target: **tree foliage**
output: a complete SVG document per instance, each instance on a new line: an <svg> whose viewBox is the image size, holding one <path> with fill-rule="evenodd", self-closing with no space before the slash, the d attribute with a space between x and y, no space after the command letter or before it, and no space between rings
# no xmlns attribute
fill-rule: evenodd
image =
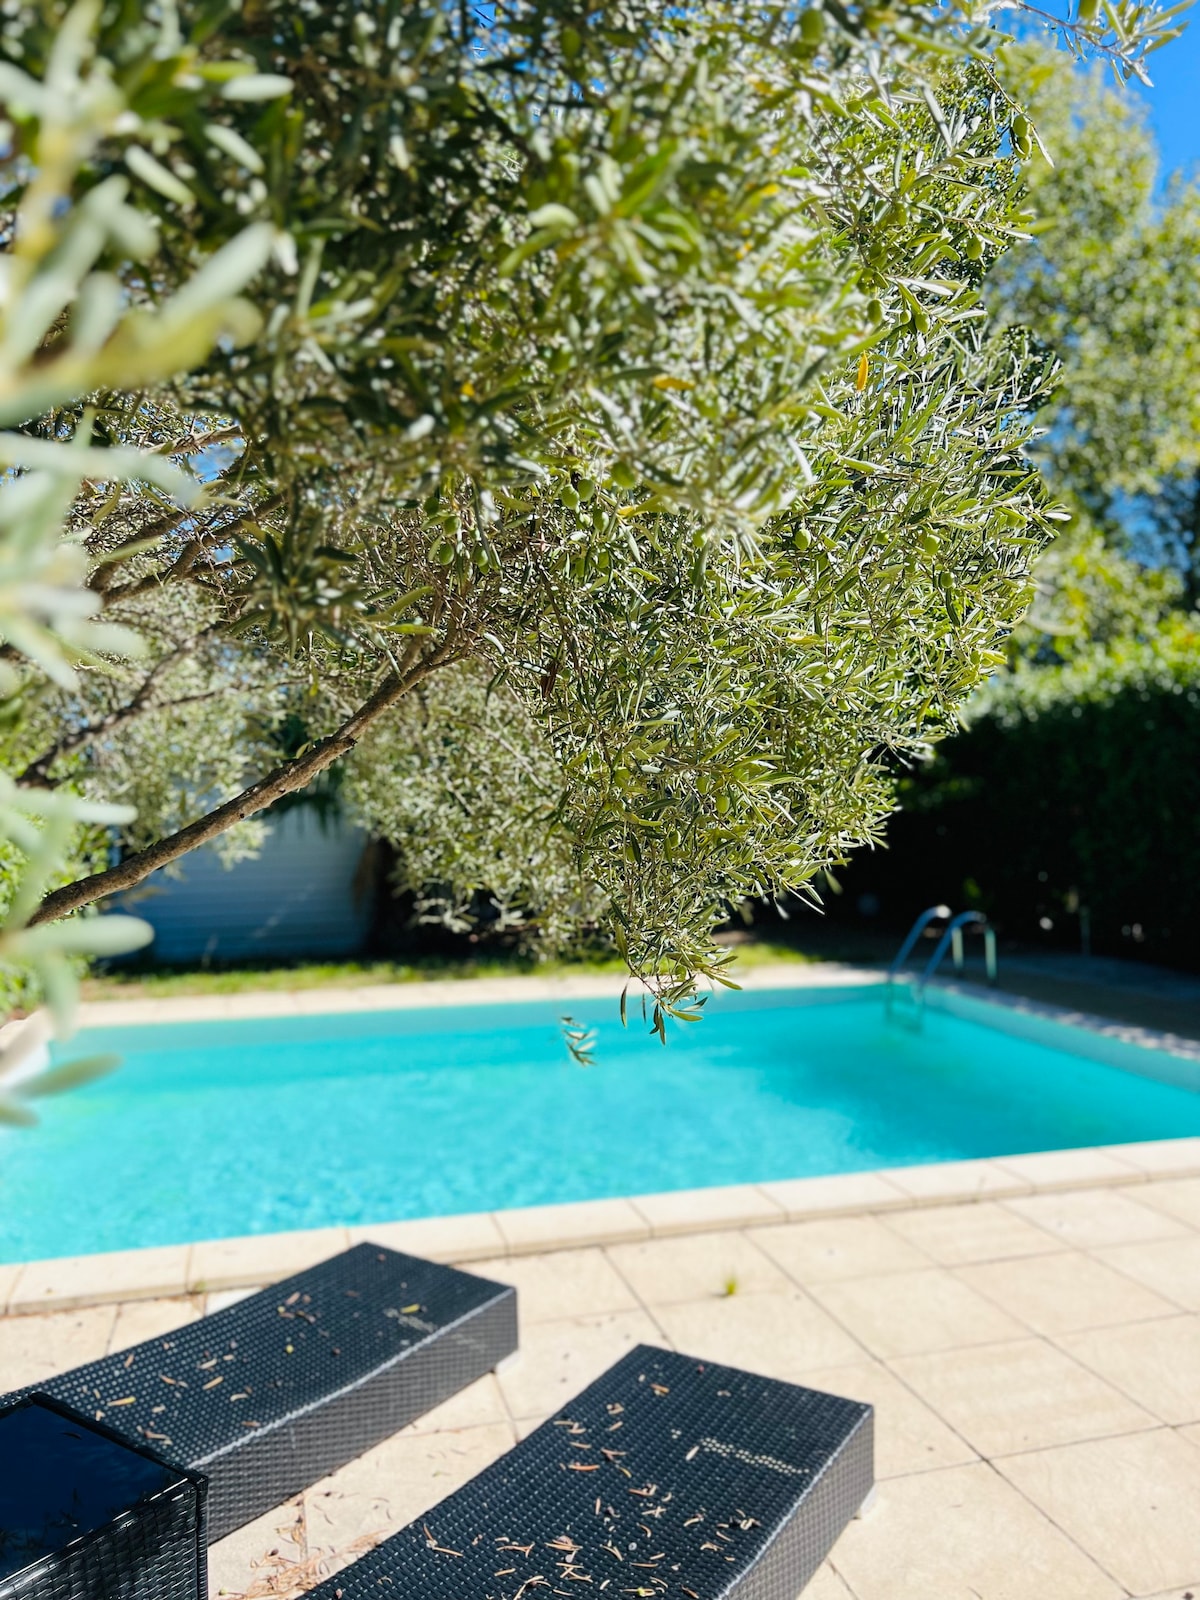
<svg viewBox="0 0 1200 1600"><path fill-rule="evenodd" d="M1200 300L1195 277L1200 251L1200 181L1179 173L1161 190L1157 147L1139 106L1106 83L1099 72L1066 74L1060 58L1026 47L1015 63L1053 164L1034 151L1027 168L1035 243L999 261L988 288L999 319L1028 328L1054 351L1063 368L1058 393L1043 415L1048 428L1038 454L1051 483L1117 543L1134 544L1144 557L1161 554L1145 536L1170 512L1161 501L1176 486L1190 485L1200 470Z"/></svg>
<svg viewBox="0 0 1200 1600"><path fill-rule="evenodd" d="M1059 387L1041 414L1047 430L1034 449L1050 485L1072 513L1062 535L1035 565L1035 600L1009 643L1009 664L966 707L965 730L901 780L902 813L889 832L889 850L857 863L844 882L850 904L868 893L899 921L935 898L978 903L1012 936L1078 946L1084 925L1095 948L1194 965L1200 958L1194 931L1200 870L1194 843L1197 740L1200 736L1200 620L1196 612L1200 390L1200 190L1192 179L1157 188L1157 154L1152 137L1132 107L1096 76L1071 75L1040 52L1025 51L1020 62L1038 124L1055 164L1031 157L1032 245L999 261L988 290L1000 320L1028 327L1062 361Z"/></svg>
<svg viewBox="0 0 1200 1600"><path fill-rule="evenodd" d="M246 337L258 327L254 309L236 293L261 265L267 242L263 229L242 231L153 305L132 301L116 274L102 269L103 258L139 263L154 250L151 222L129 202L127 180L115 175L95 185L79 181L103 140L128 114L121 88L83 68L93 49L86 7L62 18L39 82L0 61L0 98L11 120L3 123L6 250L0 258L0 424L31 423L45 407L118 381L133 384L163 380L220 341ZM158 456L140 454L126 443L93 438L94 409L77 412L67 441L53 425L0 434L0 695L9 732L23 726L27 705L46 697L89 697L120 661L139 654L142 644L128 629L103 618L103 602L88 584L90 554L69 526L93 478L116 482L135 476L144 489L185 507L197 501L195 481ZM131 809L3 772L0 776L0 845L6 892L0 940L0 975L10 992L33 975L60 1034L68 1031L74 994L72 962L81 955L118 954L147 942L152 930L136 918L117 916L32 928L42 894L70 868L74 834L132 823ZM35 1071L28 1061L43 1035L28 1031L0 1048L0 1121L35 1122L30 1102L86 1080L112 1063L106 1058L83 1058Z"/></svg>
<svg viewBox="0 0 1200 1600"><path fill-rule="evenodd" d="M723 971L710 931L735 899L802 891L819 868L877 830L891 803L886 757L944 733L1024 608L1030 558L1049 533L1036 473L1023 454L1049 365L1018 328L991 325L981 295L985 269L1025 232L1018 162L1030 125L1001 82L985 20L948 8L651 7L636 0L590 12L566 0L528 0L480 17L466 7L255 0L241 9L186 4L163 16L130 0L65 11L48 0L8 8L3 23L11 261L43 225L41 301L11 323L30 368L26 387L0 398L25 462L89 427L94 443L69 520L88 607L153 642L149 671L133 679L111 637L64 675L24 666L10 746L31 784L135 795L144 810L122 862L51 892L32 916L43 923L129 886L306 785L353 751L363 809L398 813L385 774L411 772L435 713L452 760L421 761L451 903L497 885L534 918L569 892L582 915L604 919L662 1017ZM506 720L540 773L507 829L511 871L471 885L522 767L471 773L474 800L455 806L455 767L472 718L490 732ZM1071 40L1134 67L1163 20L1131 5L1070 24ZM174 728L179 782L137 784L155 726ZM50 155L63 122L86 129L45 204Z"/></svg>

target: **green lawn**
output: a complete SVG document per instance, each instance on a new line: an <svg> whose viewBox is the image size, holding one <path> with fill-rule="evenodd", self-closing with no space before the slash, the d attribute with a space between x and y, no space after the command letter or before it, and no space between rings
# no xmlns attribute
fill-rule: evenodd
<svg viewBox="0 0 1200 1600"><path fill-rule="evenodd" d="M87 977L81 986L84 1000L169 997L320 988L350 988L368 985L518 976L621 975L626 969L616 957L572 962L541 962L493 955L464 960L430 957L407 963L376 961L266 964L125 970ZM738 945L736 966L731 974L736 980L737 970L779 962L805 963L815 958L787 944L754 941Z"/></svg>

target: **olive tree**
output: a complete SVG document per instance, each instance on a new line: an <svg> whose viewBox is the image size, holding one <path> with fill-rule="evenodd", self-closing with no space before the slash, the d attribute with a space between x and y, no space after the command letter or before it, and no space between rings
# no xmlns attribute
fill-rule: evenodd
<svg viewBox="0 0 1200 1600"><path fill-rule="evenodd" d="M194 816L144 819L119 861L51 889L29 919L46 924L135 885L355 755L363 806L388 811L387 764L417 717L445 707L456 761L470 757L472 730L506 715L517 736L508 789L444 811L440 837L504 834L497 815L510 803L530 889L547 869L579 914L602 919L654 999L657 1027L725 963L710 934L731 900L803 891L820 868L876 832L891 803L885 758L944 733L1027 603L1029 563L1054 517L1024 450L1049 366L1020 330L991 324L981 294L986 269L1026 234L1018 164L1035 134L1005 85L1003 53L985 8L694 4L666 12L641 0L592 9L564 0L521 0L489 10L387 1L182 5L169 17L134 1L94 5L81 85L118 91L123 102L78 163L72 219L120 184L153 229L153 251L95 245L100 292L70 284L34 326L35 395L0 396L0 415L33 450L75 435L85 415L97 451L141 450L189 475L184 505L147 471L128 481L96 468L71 506L70 537L86 562L86 604L159 640L149 673L114 694L111 641L70 684L24 666L11 742L27 781L102 798L148 717L191 726L239 681L254 703L251 729L227 700L211 719L233 750L184 785ZM15 131L6 202L15 214L38 181L62 8L49 0L5 11L3 93ZM238 290L252 250L254 326L202 327L166 370L119 337L115 308L168 317L198 273ZM1087 11L1061 26L1069 42L1132 72L1172 17L1130 5ZM446 877L458 893L482 869L471 847ZM510 790L533 751L539 779L518 802Z"/></svg>

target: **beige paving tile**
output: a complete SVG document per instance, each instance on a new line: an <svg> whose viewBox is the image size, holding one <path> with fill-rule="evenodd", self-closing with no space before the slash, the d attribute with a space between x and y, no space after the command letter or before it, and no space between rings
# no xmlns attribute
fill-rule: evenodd
<svg viewBox="0 0 1200 1600"><path fill-rule="evenodd" d="M618 1312L604 1316L534 1324L523 1336L515 1364L498 1374L500 1386L513 1418L544 1418L556 1410L639 1343L664 1344L660 1330L645 1312Z"/></svg>
<svg viewBox="0 0 1200 1600"><path fill-rule="evenodd" d="M783 1208L752 1184L706 1188L633 1197L632 1204L650 1225L653 1233L658 1236L717 1228L736 1228L755 1223L784 1220Z"/></svg>
<svg viewBox="0 0 1200 1600"><path fill-rule="evenodd" d="M422 1433L452 1431L509 1421L508 1411L495 1373L488 1373L412 1423L408 1431Z"/></svg>
<svg viewBox="0 0 1200 1600"><path fill-rule="evenodd" d="M21 1263L0 1265L0 1316L6 1310L23 1268Z"/></svg>
<svg viewBox="0 0 1200 1600"><path fill-rule="evenodd" d="M792 1289L779 1293L747 1295L658 1307L654 1315L677 1350L700 1359L738 1366L769 1376L785 1377L803 1368L849 1364L863 1360L862 1348L802 1291Z"/></svg>
<svg viewBox="0 0 1200 1600"><path fill-rule="evenodd" d="M349 1242L347 1229L325 1228L206 1241L193 1246L189 1268L189 1287L196 1292L272 1283L315 1264L347 1248Z"/></svg>
<svg viewBox="0 0 1200 1600"><path fill-rule="evenodd" d="M1200 1318L1182 1315L1166 1319L1060 1336L1055 1340L1068 1353L1130 1396L1133 1400L1169 1424L1186 1424L1200 1421Z"/></svg>
<svg viewBox="0 0 1200 1600"><path fill-rule="evenodd" d="M1027 1182L1039 1191L1074 1188L1087 1185L1128 1183L1145 1181L1143 1169L1117 1156L1112 1149L1082 1148L1057 1150L997 1158L997 1164Z"/></svg>
<svg viewBox="0 0 1200 1600"><path fill-rule="evenodd" d="M958 1269L959 1278L1040 1333L1052 1334L1131 1322L1168 1315L1177 1307L1107 1265L1083 1253L1057 1251L1053 1254L1020 1260L974 1264Z"/></svg>
<svg viewBox="0 0 1200 1600"><path fill-rule="evenodd" d="M108 1301L181 1295L185 1290L189 1246L183 1245L133 1251L113 1252L27 1263L10 1295L10 1309L24 1312L41 1307L62 1309Z"/></svg>
<svg viewBox="0 0 1200 1600"><path fill-rule="evenodd" d="M834 1562L857 1600L1121 1600L1122 1590L1064 1534L988 1466L982 1463L895 1479L881 1486L877 1503L868 1514L848 1527L835 1547Z"/></svg>
<svg viewBox="0 0 1200 1600"><path fill-rule="evenodd" d="M350 1243L375 1242L398 1251L440 1262L467 1262L504 1253L505 1242L494 1216L488 1213L473 1213L357 1226L349 1230Z"/></svg>
<svg viewBox="0 0 1200 1600"><path fill-rule="evenodd" d="M1156 1419L1100 1378L1045 1341L1028 1338L1015 1342L894 1359L893 1370L980 1453L987 1458L1156 1427Z"/></svg>
<svg viewBox="0 0 1200 1600"><path fill-rule="evenodd" d="M1200 1176L1173 1180L1153 1181L1139 1191L1139 1198L1145 1205L1174 1218L1193 1228L1200 1229Z"/></svg>
<svg viewBox="0 0 1200 1600"><path fill-rule="evenodd" d="M857 1365L820 1368L789 1375L793 1382L871 1404L875 1407L875 1472L879 1480L976 1461L977 1453L884 1365L869 1361Z"/></svg>
<svg viewBox="0 0 1200 1600"><path fill-rule="evenodd" d="M0 1318L0 1389L9 1390L36 1383L78 1365L97 1359L106 1353L116 1316L116 1305L110 1304L67 1311Z"/></svg>
<svg viewBox="0 0 1200 1600"><path fill-rule="evenodd" d="M757 1186L781 1208L789 1220L801 1220L818 1215L850 1214L881 1210L911 1203L909 1196L875 1172L862 1172L831 1175L766 1183Z"/></svg>
<svg viewBox="0 0 1200 1600"><path fill-rule="evenodd" d="M1019 1195L1030 1192L1031 1184L989 1160L965 1160L881 1170L879 1176L918 1203L942 1203L948 1201Z"/></svg>
<svg viewBox="0 0 1200 1600"><path fill-rule="evenodd" d="M234 1289L214 1291L203 1295L204 1314L209 1315L239 1303L260 1290L263 1285L257 1285Z"/></svg>
<svg viewBox="0 0 1200 1600"><path fill-rule="evenodd" d="M609 1247L607 1253L614 1266L641 1301L653 1305L727 1295L731 1288L736 1295L787 1288L789 1284L783 1272L743 1233L720 1231Z"/></svg>
<svg viewBox="0 0 1200 1600"><path fill-rule="evenodd" d="M252 1521L209 1548L208 1553L209 1596L213 1597L241 1595L253 1584L261 1584L268 1579L307 1573L305 1527L302 1502L298 1497Z"/></svg>
<svg viewBox="0 0 1200 1600"><path fill-rule="evenodd" d="M869 1215L807 1221L751 1231L750 1238L797 1282L806 1283L922 1269L931 1265L928 1255L896 1235L879 1220Z"/></svg>
<svg viewBox="0 0 1200 1600"><path fill-rule="evenodd" d="M1138 1596L1135 1600L1196 1600L1196 1596L1200 1593L1200 1575L1183 1584L1175 1585L1169 1590L1153 1596ZM1198 1563L1198 1573L1200 1573L1200 1563Z"/></svg>
<svg viewBox="0 0 1200 1600"><path fill-rule="evenodd" d="M1129 1193L1100 1189L1040 1194L1008 1200L1004 1203L1017 1215L1073 1245L1092 1248L1164 1237L1181 1236L1186 1230L1180 1222L1140 1202L1152 1185L1138 1187L1136 1200Z"/></svg>
<svg viewBox="0 0 1200 1600"><path fill-rule="evenodd" d="M511 1426L507 1421L435 1434L404 1432L386 1441L310 1489L304 1495L309 1551L327 1554L327 1570L335 1571L362 1548L368 1548L423 1514L492 1463L515 1443ZM439 1530L435 1519L430 1525L435 1537Z"/></svg>
<svg viewBox="0 0 1200 1600"><path fill-rule="evenodd" d="M832 1567L827 1562L817 1573L804 1591L804 1600L855 1600L850 1591Z"/></svg>
<svg viewBox="0 0 1200 1600"><path fill-rule="evenodd" d="M143 1341L166 1335L195 1320L202 1314L197 1298L179 1297L162 1300L128 1302L119 1304L109 1345L109 1352L121 1350Z"/></svg>
<svg viewBox="0 0 1200 1600"><path fill-rule="evenodd" d="M1153 1178L1173 1173L1200 1173L1200 1137L1142 1142L1102 1147L1105 1152L1140 1169Z"/></svg>
<svg viewBox="0 0 1200 1600"><path fill-rule="evenodd" d="M1112 1247L1095 1252L1101 1261L1163 1297L1163 1315L1172 1304L1191 1311L1200 1311L1200 1236L1195 1235L1184 1238Z"/></svg>
<svg viewBox="0 0 1200 1600"><path fill-rule="evenodd" d="M1200 1565L1200 1452L1168 1428L1005 1458L997 1468L1133 1594L1145 1594L1190 1581Z"/></svg>
<svg viewBox="0 0 1200 1600"><path fill-rule="evenodd" d="M578 1250L487 1260L474 1264L474 1270L498 1282L513 1285L517 1291L521 1325L582 1314L594 1314L638 1308L635 1296L599 1247Z"/></svg>
<svg viewBox="0 0 1200 1600"><path fill-rule="evenodd" d="M510 1209L494 1214L505 1244L509 1250L526 1252L600 1244L649 1237L649 1223L625 1199L602 1199L568 1204Z"/></svg>
<svg viewBox="0 0 1200 1600"><path fill-rule="evenodd" d="M812 1285L813 1296L874 1355L884 1358L1018 1338L1026 1332L1024 1327L943 1268L924 1271Z"/></svg>
<svg viewBox="0 0 1200 1600"><path fill-rule="evenodd" d="M980 1201L925 1207L888 1214L885 1225L940 1264L948 1266L1026 1256L1055 1250L1058 1242L994 1201Z"/></svg>

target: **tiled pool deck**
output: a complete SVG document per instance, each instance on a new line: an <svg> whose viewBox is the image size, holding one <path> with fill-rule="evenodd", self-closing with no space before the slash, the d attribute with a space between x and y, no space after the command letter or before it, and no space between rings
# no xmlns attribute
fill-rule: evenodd
<svg viewBox="0 0 1200 1600"><path fill-rule="evenodd" d="M362 1238L467 1265L519 1288L522 1347L516 1361L279 1510L225 1540L211 1552L211 1594L293 1597L472 1477L639 1340L867 1399L877 1406L877 1504L844 1534L805 1600L1200 1600L1200 1138L1195 1138L343 1229L338 1228L0 1267L0 1389L23 1385L173 1328ZM333 1007L329 995L246 997L199 1014L348 1009L396 1002L358 990ZM129 1002L130 1015L88 1015L87 1022L185 1020L195 1002Z"/></svg>
<svg viewBox="0 0 1200 1600"><path fill-rule="evenodd" d="M522 1350L509 1370L487 1378L384 1445L212 1550L212 1594L289 1597L452 1492L639 1340L871 1400L878 1412L878 1503L845 1533L805 1600L1181 1600L1200 1591L1200 1138L505 1213L362 1229L377 1240L464 1263L519 1287ZM343 1245L355 1230L329 1230L5 1269L8 1314L0 1320L0 1372L5 1387L21 1385L172 1328Z"/></svg>

